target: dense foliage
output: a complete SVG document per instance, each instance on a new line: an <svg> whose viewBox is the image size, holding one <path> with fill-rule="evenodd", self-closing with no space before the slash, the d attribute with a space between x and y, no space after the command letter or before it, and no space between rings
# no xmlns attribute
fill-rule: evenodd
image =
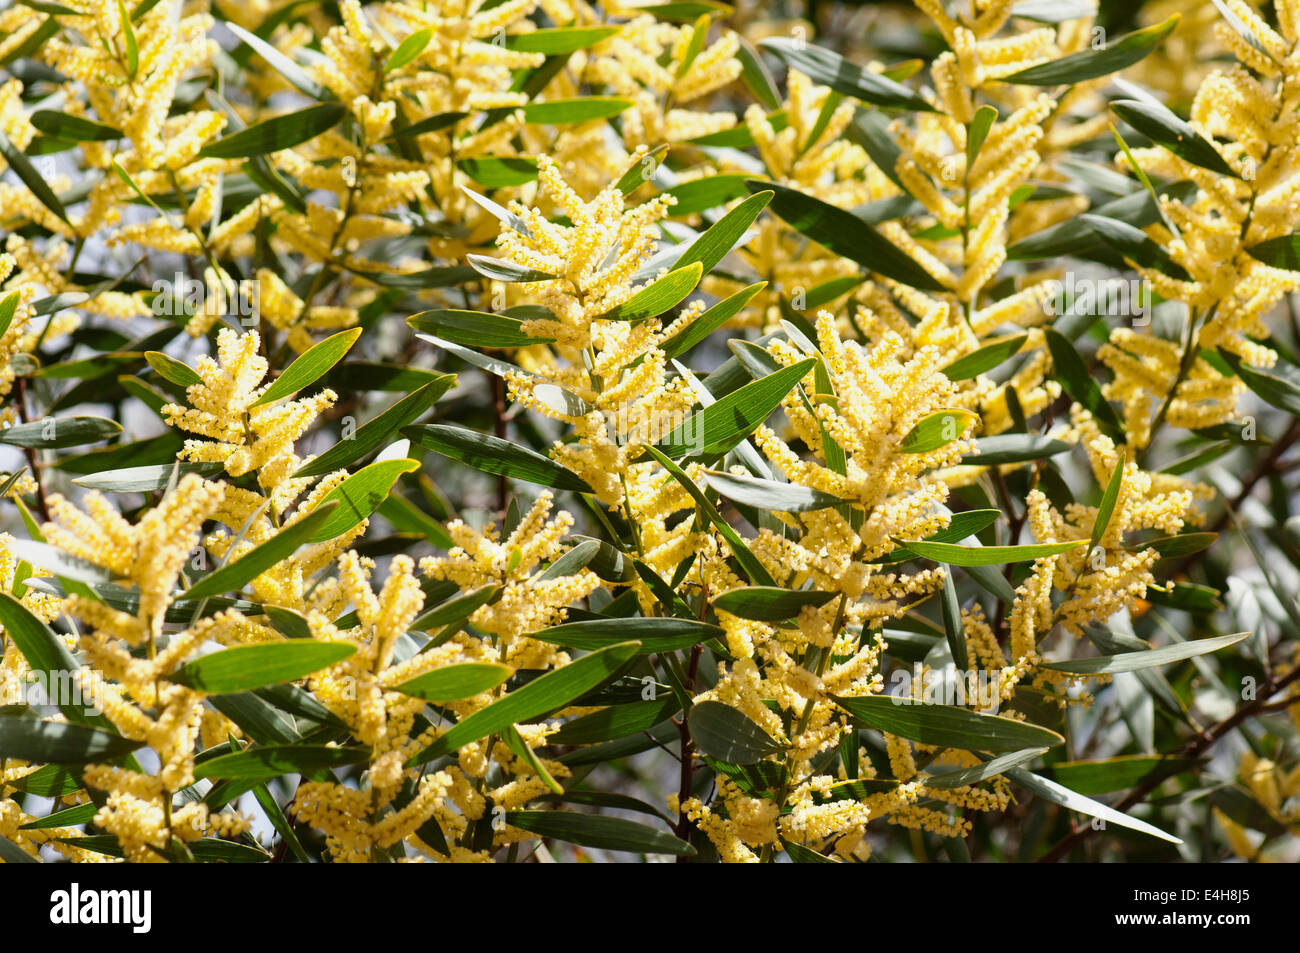
<svg viewBox="0 0 1300 953"><path fill-rule="evenodd" d="M1300 0L1130 5L1098 12L1077 0L786 6L685 1L590 5L581 0L21 0L0 11L0 444L5 445L0 554L0 861L282 862L531 861L580 858L757 861L1295 859L1300 821L1300 537L1291 524L1300 418Z"/></svg>

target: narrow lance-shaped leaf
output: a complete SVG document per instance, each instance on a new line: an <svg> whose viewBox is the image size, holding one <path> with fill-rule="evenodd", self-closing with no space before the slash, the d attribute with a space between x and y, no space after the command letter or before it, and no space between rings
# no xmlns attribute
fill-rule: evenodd
<svg viewBox="0 0 1300 953"><path fill-rule="evenodd" d="M246 749L240 752L222 755L196 764L193 772L197 779L208 778L236 779L249 781L274 779L287 774L304 774L369 761L370 749L360 747L342 747L318 745L279 745Z"/></svg>
<svg viewBox="0 0 1300 953"><path fill-rule="evenodd" d="M348 477L326 495L321 505L336 501L338 505L309 541L313 543L325 542L342 535L370 516L388 496L396 482L402 475L420 469L417 461L404 458L376 461Z"/></svg>
<svg viewBox="0 0 1300 953"><path fill-rule="evenodd" d="M395 432L411 423L431 408L440 396L448 390L455 379L454 375L444 375L438 379L428 383L399 400L386 410L356 430L349 439L340 440L334 447L304 465L295 473L295 477L318 476L347 466L356 460L367 455L387 443Z"/></svg>
<svg viewBox="0 0 1300 953"><path fill-rule="evenodd" d="M431 745L408 761L408 767L418 766L489 735L497 733L514 724L529 723L563 707L586 692L615 677L636 654L640 644L635 642L626 642L600 649L546 674L511 692L492 704L466 717L441 736Z"/></svg>
<svg viewBox="0 0 1300 953"><path fill-rule="evenodd" d="M972 412L960 409L949 409L935 412L922 419L904 436L898 447L899 452L916 454L932 452L959 438L978 419Z"/></svg>
<svg viewBox="0 0 1300 953"><path fill-rule="evenodd" d="M1117 100L1110 104L1112 110L1137 131L1187 161L1221 175L1240 178L1210 142L1166 107L1158 103L1133 100Z"/></svg>
<svg viewBox="0 0 1300 953"><path fill-rule="evenodd" d="M769 208L797 231L836 254L854 261L868 270L922 290L941 292L945 290L944 286L919 264L873 228L851 213L798 191L760 180L751 180L748 184L752 191L772 190L774 195Z"/></svg>
<svg viewBox="0 0 1300 953"><path fill-rule="evenodd" d="M538 835L596 849L680 856L693 856L696 852L691 845L673 835L624 818L560 811L512 811L506 814L506 821L511 825Z"/></svg>
<svg viewBox="0 0 1300 953"><path fill-rule="evenodd" d="M764 422L776 409L791 390L814 365L815 359L809 358L789 367L784 368L743 386L689 416L658 445L658 449L671 457L719 455L728 452Z"/></svg>
<svg viewBox="0 0 1300 953"><path fill-rule="evenodd" d="M732 764L752 764L783 750L783 745L772 737L744 713L729 705L713 701L704 701L691 706L688 720L692 738L701 751L713 758Z"/></svg>
<svg viewBox="0 0 1300 953"><path fill-rule="evenodd" d="M1153 826L1068 789L1063 786L1020 767L1013 767L1006 772L1007 776L1039 797L1072 810L1102 819L1107 822L1142 832L1154 837L1180 845L1181 840Z"/></svg>
<svg viewBox="0 0 1300 953"><path fill-rule="evenodd" d="M929 745L976 751L1010 752L1025 748L1050 747L1063 743L1064 739L1056 733L1040 726L1000 716L979 714L964 708L944 705L928 705L908 699L877 695L852 698L835 696L834 701L846 710L858 726L880 730Z"/></svg>
<svg viewBox="0 0 1300 953"><path fill-rule="evenodd" d="M694 290L701 278L702 266L697 262L679 267L641 289L621 304L599 316L599 320L632 321L655 317L663 314L678 304Z"/></svg>
<svg viewBox="0 0 1300 953"><path fill-rule="evenodd" d="M59 723L24 717L0 717L0 759L17 759L38 764L79 764L108 761L122 756L141 747L145 743L80 725Z"/></svg>
<svg viewBox="0 0 1300 953"><path fill-rule="evenodd" d="M1100 49L1089 49L1025 69L1002 78L1001 82L1039 86L1071 85L1117 72L1143 59L1171 33L1179 21L1179 15L1175 14L1160 23L1126 35L1112 44L1106 44Z"/></svg>
<svg viewBox="0 0 1300 953"><path fill-rule="evenodd" d="M760 561L756 558L733 528L718 512L716 508L683 470L672 459L653 447L647 447L648 451L693 498L699 509L726 541L751 581L757 585L774 586L775 582Z"/></svg>
<svg viewBox="0 0 1300 953"><path fill-rule="evenodd" d="M288 641L236 646L206 655L187 664L166 677L170 681L212 694L240 692L297 680L321 669L331 666L355 653L355 646L343 643L296 639Z"/></svg>
<svg viewBox="0 0 1300 953"><path fill-rule="evenodd" d="M592 492L592 488L583 480L556 462L530 449L501 438L459 427L438 424L407 427L402 433L418 445L456 460L481 471L550 487L578 492Z"/></svg>
<svg viewBox="0 0 1300 953"><path fill-rule="evenodd" d="M362 328L354 328L337 333L319 342L300 355L266 390L250 407L255 407L273 402L290 396L315 382L343 358L362 333Z"/></svg>
<svg viewBox="0 0 1300 953"><path fill-rule="evenodd" d="M943 369L945 376L954 381L971 379L996 367L1016 354L1028 339L1028 335L1017 335L1010 338L990 343L967 355L954 361Z"/></svg>
<svg viewBox="0 0 1300 953"><path fill-rule="evenodd" d="M713 601L713 607L742 618L760 621L777 622L796 617L805 606L820 607L835 598L836 593L811 590L790 590L777 587L750 586L730 590L717 596Z"/></svg>
<svg viewBox="0 0 1300 953"><path fill-rule="evenodd" d="M12 170L43 206L63 221L70 225L64 206L40 174L32 165L27 156L13 144L4 132L0 130L0 154L6 161Z"/></svg>
<svg viewBox="0 0 1300 953"><path fill-rule="evenodd" d="M233 562L214 570L205 576L185 593L185 598L191 600L220 595L238 590L271 567L293 555L299 547L308 543L329 520L338 503L321 504L313 511L282 530L268 540L258 545Z"/></svg>
<svg viewBox="0 0 1300 953"><path fill-rule="evenodd" d="M899 541L901 545L918 556L946 564L967 567L997 565L1034 560L1063 553L1086 545L1086 539L1054 543L1007 546L989 546L969 547L950 543L923 541Z"/></svg>
<svg viewBox="0 0 1300 953"><path fill-rule="evenodd" d="M1145 651L1124 652L1120 654L1059 662L1045 663L1044 668L1070 673L1095 675L1134 671L1197 657L1235 644L1250 636L1249 631L1229 635L1199 639Z"/></svg>
<svg viewBox="0 0 1300 953"><path fill-rule="evenodd" d="M211 158L245 158L269 154L299 145L327 131L339 123L346 113L346 108L340 103L323 103L288 114L268 119L210 143L200 150L200 155Z"/></svg>
<svg viewBox="0 0 1300 953"><path fill-rule="evenodd" d="M512 675L514 670L508 666L495 663L461 663L436 669L393 686L392 690L415 697L435 702L454 701L472 697L496 687Z"/></svg>
<svg viewBox="0 0 1300 953"><path fill-rule="evenodd" d="M704 273L709 273L732 249L771 200L774 194L770 191L759 191L738 204L697 238L676 261L674 267L679 269L697 262L701 264Z"/></svg>
<svg viewBox="0 0 1300 953"><path fill-rule="evenodd" d="M786 37L772 37L759 42L761 47L778 55L789 67L842 94L879 106L929 112L935 110L926 100L906 86L853 64L832 51Z"/></svg>

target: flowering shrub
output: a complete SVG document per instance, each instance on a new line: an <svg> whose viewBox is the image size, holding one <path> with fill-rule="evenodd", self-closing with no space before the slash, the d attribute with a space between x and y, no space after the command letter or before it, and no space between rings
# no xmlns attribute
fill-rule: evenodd
<svg viewBox="0 0 1300 953"><path fill-rule="evenodd" d="M1295 859L1300 828L1300 612L1290 450L1300 436L1300 335L1291 294L1300 289L1300 1L1213 0L1171 16L1003 0L824 10L823 30L767 5L509 0L275 3L228 0L65 0L12 4L0 13L0 338L5 532L0 550L0 860L269 862L530 861L574 858L826 862L907 859Z"/></svg>

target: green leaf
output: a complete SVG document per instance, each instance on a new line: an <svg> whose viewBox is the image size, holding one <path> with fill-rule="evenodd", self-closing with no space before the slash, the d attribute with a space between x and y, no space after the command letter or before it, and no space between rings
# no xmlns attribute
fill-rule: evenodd
<svg viewBox="0 0 1300 953"><path fill-rule="evenodd" d="M868 270L922 290L942 292L945 287L919 264L873 228L851 213L795 190L759 180L750 180L748 184L752 191L772 190L774 194L770 207L773 212L797 231L836 254L854 261Z"/></svg>
<svg viewBox="0 0 1300 953"><path fill-rule="evenodd" d="M564 789L554 778L541 760L524 740L516 728L512 725L503 731L503 737L511 751L518 757L522 759L543 784L556 795L563 795Z"/></svg>
<svg viewBox="0 0 1300 953"><path fill-rule="evenodd" d="M1202 551L1210 546L1217 538L1218 534L1213 532L1196 532L1152 539L1145 542L1126 547L1131 552L1139 552L1146 549L1154 549L1161 559L1178 558Z"/></svg>
<svg viewBox="0 0 1300 953"><path fill-rule="evenodd" d="M781 99L773 77L757 51L747 38L737 34L738 46L735 56L742 66L741 79L746 87L763 106L770 110L780 109Z"/></svg>
<svg viewBox="0 0 1300 953"><path fill-rule="evenodd" d="M2 336L9 328L15 315L17 307L20 301L20 294L15 291L10 293L0 300L0 336Z"/></svg>
<svg viewBox="0 0 1300 953"><path fill-rule="evenodd" d="M853 502L802 485L710 470L705 472L704 479L709 486L721 495L743 505L776 512L804 512L849 504Z"/></svg>
<svg viewBox="0 0 1300 953"><path fill-rule="evenodd" d="M36 830L74 826L90 822L98 812L99 806L92 802L88 802L74 807L54 812L46 816L20 826L18 830Z"/></svg>
<svg viewBox="0 0 1300 953"><path fill-rule="evenodd" d="M525 122L532 124L543 124L558 125L610 118L621 113L633 104L631 100L612 97L584 97L584 98L527 104L523 108Z"/></svg>
<svg viewBox="0 0 1300 953"><path fill-rule="evenodd" d="M1126 68L1143 59L1170 34L1178 23L1180 15L1176 14L1158 24L1131 33L1100 49L1090 49L1071 54L1057 60L1037 65L1002 78L1000 82L1038 86L1069 85L1108 75Z"/></svg>
<svg viewBox="0 0 1300 953"><path fill-rule="evenodd" d="M509 666L494 663L464 663L442 667L393 686L391 690L429 701L438 702L456 701L472 697L495 688L512 675L513 671Z"/></svg>
<svg viewBox="0 0 1300 953"><path fill-rule="evenodd" d="M770 191L758 191L738 204L699 236L676 261L674 268L680 269L697 262L701 264L704 274L709 273L737 244L762 211L770 202L774 194Z"/></svg>
<svg viewBox="0 0 1300 953"><path fill-rule="evenodd" d="M400 458L379 461L368 465L346 479L327 494L320 505L336 500L339 505L308 542L317 543L328 541L342 535L373 514L386 498L401 475L419 470L419 462L410 459Z"/></svg>
<svg viewBox="0 0 1300 953"><path fill-rule="evenodd" d="M998 112L996 108L990 105L983 105L976 110L968 128L965 152L966 156L966 167L968 171L973 167L988 134L998 116Z"/></svg>
<svg viewBox="0 0 1300 953"><path fill-rule="evenodd" d="M1286 379L1266 373L1242 362L1237 355L1220 348L1218 352L1247 386L1258 396L1268 403L1291 414L1300 414L1300 387Z"/></svg>
<svg viewBox="0 0 1300 953"><path fill-rule="evenodd" d="M940 604L946 639L954 662L959 672L968 670L969 664L965 632L953 572L947 571L944 575L943 587L940 594Z"/></svg>
<svg viewBox="0 0 1300 953"><path fill-rule="evenodd" d="M506 48L513 51L535 53L542 53L549 56L570 53L589 47L617 34L621 28L617 26L605 27L555 28L537 30L525 33L507 35L505 39Z"/></svg>
<svg viewBox="0 0 1300 953"><path fill-rule="evenodd" d="M113 582L117 577L115 573L83 558L75 556L43 542L15 538L8 541L8 549L17 557L37 567L48 570L59 577L93 585Z"/></svg>
<svg viewBox="0 0 1300 953"><path fill-rule="evenodd" d="M1037 232L1008 247L1008 260L1033 260L1070 254L1080 256L1090 253L1102 244L1096 232L1085 222L1076 217ZM1143 188L1094 208L1095 215L1143 228L1159 220L1160 212L1155 202ZM1160 188L1157 194L1166 194L1176 200L1187 200L1195 191L1195 186L1189 182L1179 182Z"/></svg>
<svg viewBox="0 0 1300 953"><path fill-rule="evenodd" d="M661 143L638 158L633 163L622 175L616 183L616 189L625 196L630 194L650 179L659 168L670 149L670 143Z"/></svg>
<svg viewBox="0 0 1300 953"><path fill-rule="evenodd" d="M139 69L139 45L124 0L117 0L119 19L124 33L126 68L128 78L133 80L137 77Z"/></svg>
<svg viewBox="0 0 1300 953"><path fill-rule="evenodd" d="M1125 456L1122 448L1119 453L1118 461L1106 486L1095 517L1090 539L1089 552L1097 547L1103 537L1113 515L1120 493L1124 476Z"/></svg>
<svg viewBox="0 0 1300 953"><path fill-rule="evenodd" d="M389 441L393 434L427 412L455 380L454 375L443 375L397 401L389 408L356 430L351 439L344 439L329 450L300 467L294 477L319 476L347 466L356 460L367 455Z"/></svg>
<svg viewBox="0 0 1300 953"><path fill-rule="evenodd" d="M717 626L689 619L651 617L647 618L599 618L567 623L543 629L533 633L530 637L553 644L563 645L582 650L594 650L631 639L636 640L641 644L637 654L664 653L686 648L707 640L723 637L724 631Z"/></svg>
<svg viewBox="0 0 1300 953"><path fill-rule="evenodd" d="M24 424L18 424L0 431L0 443L27 448L60 448L98 442L117 435L123 430L120 423L106 418L89 416L75 416L60 418L47 418Z"/></svg>
<svg viewBox="0 0 1300 953"><path fill-rule="evenodd" d="M338 504L334 503L322 503L311 512L281 530L274 536L250 550L237 560L213 570L186 591L185 599L196 600L236 591L272 567L293 555L299 547L310 542L320 529L329 522Z"/></svg>
<svg viewBox="0 0 1300 953"><path fill-rule="evenodd" d="M1094 761L1079 761L1056 763L1050 768L1052 779L1080 794L1091 796L1128 789L1148 781L1186 771L1196 767L1199 762L1195 759L1159 756L1129 755Z"/></svg>
<svg viewBox="0 0 1300 953"><path fill-rule="evenodd" d="M1071 342L1055 328L1046 327L1044 333L1055 369L1055 376L1069 397L1092 413L1102 430L1119 442L1125 441L1123 427L1113 408L1104 397L1097 382L1090 374L1086 366Z"/></svg>
<svg viewBox="0 0 1300 953"><path fill-rule="evenodd" d="M1150 825L1075 792L1055 782L1034 774L1023 768L1017 767L1006 771L1007 776L1037 796L1068 809L1103 819L1107 822L1138 831L1180 845L1181 840Z"/></svg>
<svg viewBox="0 0 1300 953"><path fill-rule="evenodd" d="M303 69L265 40L231 21L227 20L222 23L237 37L259 54L292 85L311 98L322 101L335 99L334 94L311 78Z"/></svg>
<svg viewBox="0 0 1300 953"><path fill-rule="evenodd" d="M428 747L408 761L407 767L418 766L516 724L530 723L566 706L578 697L615 677L637 653L640 647L638 642L625 642L603 648L577 659L558 669L552 670L460 721Z"/></svg>
<svg viewBox="0 0 1300 953"><path fill-rule="evenodd" d="M1168 252L1148 235L1134 226L1094 214L1081 214L1077 219L1093 230L1107 248L1141 266L1157 269L1179 277L1185 277L1186 273L1173 262Z"/></svg>
<svg viewBox="0 0 1300 953"><path fill-rule="evenodd" d="M538 167L535 159L527 157L509 157L481 156L461 160L456 164L458 168L477 183L489 189L510 188L519 186L536 180L538 176Z"/></svg>
<svg viewBox="0 0 1300 953"><path fill-rule="evenodd" d="M941 448L961 436L978 418L971 412L960 409L949 409L931 413L917 423L903 438L898 447L898 452L915 454L932 452Z"/></svg>
<svg viewBox="0 0 1300 953"><path fill-rule="evenodd" d="M623 818L558 811L511 811L506 814L506 820L510 825L544 837L549 837L586 847L605 850L680 856L694 856L696 852L692 846L669 833Z"/></svg>
<svg viewBox="0 0 1300 953"><path fill-rule="evenodd" d="M318 771L367 762L372 754L368 748L303 745L278 745L252 748L216 757L196 763L194 773L196 779L209 778L236 779L250 781L268 780L288 774L307 774Z"/></svg>
<svg viewBox="0 0 1300 953"><path fill-rule="evenodd" d="M384 72L392 72L407 66L423 53L434 35L434 30L430 27L426 27L410 34L391 52L384 66Z"/></svg>
<svg viewBox="0 0 1300 953"><path fill-rule="evenodd" d="M401 433L420 446L456 460L481 471L558 489L584 493L594 492L587 483L553 460L527 448L501 438L449 425L420 425L405 428Z"/></svg>
<svg viewBox="0 0 1300 953"><path fill-rule="evenodd" d="M809 358L744 385L690 415L657 446L658 450L670 457L719 455L730 451L765 421L780 405L785 397L814 365L815 359Z"/></svg>
<svg viewBox="0 0 1300 953"><path fill-rule="evenodd" d="M266 390L250 407L256 407L286 398L309 386L335 366L347 353L362 333L362 328L353 328L333 335L319 342L300 355Z"/></svg>
<svg viewBox="0 0 1300 953"><path fill-rule="evenodd" d="M730 296L711 307L690 324L676 333L661 345L666 357L671 360L682 355L707 338L729 320L736 316L749 302L755 295L766 287L767 282L758 282Z"/></svg>
<svg viewBox="0 0 1300 953"><path fill-rule="evenodd" d="M1000 365L1016 354L1028 339L1027 335L1022 334L990 343L958 359L945 367L942 372L951 380L955 381L972 379Z"/></svg>
<svg viewBox="0 0 1300 953"><path fill-rule="evenodd" d="M621 304L600 315L598 320L633 321L656 317L672 309L692 292L701 280L702 267L697 261L678 268L642 288Z"/></svg>
<svg viewBox="0 0 1300 953"><path fill-rule="evenodd" d="M786 840L782 838L782 847L789 856L792 863L837 863L838 861L833 860L814 850L798 843Z"/></svg>
<svg viewBox="0 0 1300 953"><path fill-rule="evenodd" d="M836 703L849 712L856 726L879 730L928 745L974 751L1011 752L1026 748L1053 747L1065 741L1060 735L1040 726L994 715L978 714L965 708L943 705L931 705L891 696L876 695L853 698L833 696Z"/></svg>
<svg viewBox="0 0 1300 953"><path fill-rule="evenodd" d="M760 41L759 46L777 55L791 68L807 76L815 82L829 87L837 92L877 106L933 113L934 108L922 97L907 87L856 65L827 49L786 37L771 37Z"/></svg>
<svg viewBox="0 0 1300 953"><path fill-rule="evenodd" d="M41 863L39 859L31 856L6 837L0 837L0 860L7 864Z"/></svg>
<svg viewBox="0 0 1300 953"><path fill-rule="evenodd" d="M687 216L715 208L735 199L748 196L749 191L745 184L748 176L738 173L713 175L687 181L666 190L676 201L671 210L672 217Z"/></svg>
<svg viewBox="0 0 1300 953"><path fill-rule="evenodd" d="M490 602L500 591L500 586L496 584L487 584L451 598L420 615L411 623L410 628L415 631L428 631L436 627L447 626L467 618L482 606Z"/></svg>
<svg viewBox="0 0 1300 953"><path fill-rule="evenodd" d="M1229 635L1199 639L1145 651L1124 652L1120 654L1059 662L1045 663L1044 668L1076 674L1096 675L1135 671L1200 656L1235 644L1250 636L1249 631Z"/></svg>
<svg viewBox="0 0 1300 953"><path fill-rule="evenodd" d="M559 745L582 745L595 744L635 735L653 728L681 710L681 706L675 695L668 693L661 698L649 701L612 705L598 711L568 721L555 733L548 737L548 743Z"/></svg>
<svg viewBox="0 0 1300 953"><path fill-rule="evenodd" d="M1024 562L1057 555L1086 545L1085 539L1065 542L1011 546L990 546L968 547L949 543L925 541L899 541L901 545L919 557L946 564L966 567L1000 565L1009 563Z"/></svg>
<svg viewBox="0 0 1300 953"><path fill-rule="evenodd" d="M0 717L0 759L12 758L39 764L79 764L109 761L142 747L145 743L79 725L52 722L26 717Z"/></svg>
<svg viewBox="0 0 1300 953"><path fill-rule="evenodd" d="M322 134L338 124L348 112L342 104L330 102L317 104L292 113L275 117L253 125L204 146L199 153L203 157L228 159L261 156L297 146Z"/></svg>
<svg viewBox="0 0 1300 953"><path fill-rule="evenodd" d="M962 457L963 465L993 466L1011 463L1042 460L1054 455L1073 450L1073 445L1037 434L1004 434L996 436L976 439L972 451Z"/></svg>
<svg viewBox="0 0 1300 953"><path fill-rule="evenodd" d="M1153 141L1188 162L1222 175L1240 178L1226 162L1212 144L1165 106L1158 103L1134 100L1118 100L1110 102L1111 109L1133 128Z"/></svg>
<svg viewBox="0 0 1300 953"><path fill-rule="evenodd" d="M183 388L204 383L203 378L195 371L187 365L160 351L145 351L145 358L153 370L166 380Z"/></svg>
<svg viewBox="0 0 1300 953"><path fill-rule="evenodd" d="M335 664L355 653L355 645L295 639L290 641L237 646L212 653L188 663L167 676L168 680L211 694L233 693L298 680L312 673Z"/></svg>
<svg viewBox="0 0 1300 953"><path fill-rule="evenodd" d="M0 130L0 154L8 163L12 170L43 206L70 226L64 207L58 198L24 153L15 146L4 132Z"/></svg>
<svg viewBox="0 0 1300 953"><path fill-rule="evenodd" d="M835 593L810 590L789 590L778 587L748 586L730 590L719 595L713 601L713 607L745 619L768 622L777 622L797 617L805 606L820 607L836 597Z"/></svg>
<svg viewBox="0 0 1300 953"><path fill-rule="evenodd" d="M31 115L30 122L38 130L48 136L77 142L88 141L100 142L117 140L123 138L124 134L117 129L83 117L50 110L38 110Z"/></svg>
<svg viewBox="0 0 1300 953"><path fill-rule="evenodd" d="M510 283L542 281L556 279L556 275L531 269L508 261L471 253L467 258L468 263L478 273L490 279Z"/></svg>
<svg viewBox="0 0 1300 953"><path fill-rule="evenodd" d="M691 706L688 721L692 739L703 753L726 763L742 765L755 763L770 755L779 754L785 747L741 711L729 705L714 701L702 701Z"/></svg>
<svg viewBox="0 0 1300 953"><path fill-rule="evenodd" d="M924 778L923 783L927 788L950 789L973 785L987 779L1001 775L1010 768L1018 766L1045 754L1050 748L1039 747L1012 752L972 767L948 771Z"/></svg>
<svg viewBox="0 0 1300 953"><path fill-rule="evenodd" d="M1265 240L1247 249L1248 253L1257 259L1272 267L1292 271L1300 271L1300 232Z"/></svg>
<svg viewBox="0 0 1300 953"><path fill-rule="evenodd" d="M723 537L751 581L757 585L774 586L775 582L759 560L753 554L745 543L691 479L673 460L654 447L647 447L648 451L692 497L700 511Z"/></svg>

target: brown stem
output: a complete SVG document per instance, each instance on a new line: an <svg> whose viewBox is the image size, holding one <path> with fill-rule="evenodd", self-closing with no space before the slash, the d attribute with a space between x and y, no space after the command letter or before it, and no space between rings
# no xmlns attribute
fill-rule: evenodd
<svg viewBox="0 0 1300 953"><path fill-rule="evenodd" d="M51 519L43 485L42 471L35 448L29 446L24 449L36 486L38 507L43 520L48 523ZM29 422L26 397L26 379L19 375L15 380L17 410L21 422L25 423Z"/></svg>
<svg viewBox="0 0 1300 953"><path fill-rule="evenodd" d="M683 714L679 727L681 751L680 764L679 815L676 831L677 837L687 842L690 835L690 823L684 804L691 796L693 788L693 774L694 748L687 717ZM685 687L688 693L693 695L701 652L701 646L697 644L692 647ZM679 856L677 862L682 863L686 862L685 856Z"/></svg>
<svg viewBox="0 0 1300 953"><path fill-rule="evenodd" d="M1272 697L1300 679L1300 666L1279 680L1267 679L1255 699L1241 706L1230 716L1189 740L1174 757L1179 758L1196 758L1248 718L1273 709L1269 702ZM1040 864L1059 861L1096 831L1090 824L1074 831L1059 841L1037 860ZM1131 790L1114 808L1123 813L1145 800L1166 778L1158 777Z"/></svg>

